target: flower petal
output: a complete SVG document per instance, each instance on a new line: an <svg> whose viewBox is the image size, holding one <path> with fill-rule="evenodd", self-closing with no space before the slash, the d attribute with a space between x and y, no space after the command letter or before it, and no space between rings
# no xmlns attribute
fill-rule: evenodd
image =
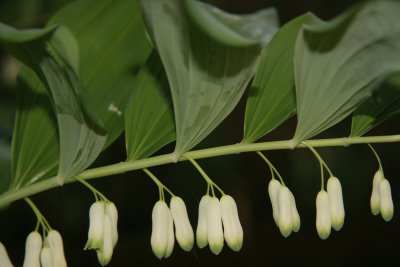
<svg viewBox="0 0 400 267"><path fill-rule="evenodd" d="M44 267L55 267L54 263L54 259L55 261L51 248L47 246L43 247L40 253L40 258L41 266Z"/></svg>
<svg viewBox="0 0 400 267"><path fill-rule="evenodd" d="M103 242L104 225L105 207L105 203L102 201L97 201L91 205L89 212L89 224L88 239L85 246L85 250L88 249L97 249L101 247Z"/></svg>
<svg viewBox="0 0 400 267"><path fill-rule="evenodd" d="M344 223L345 213L344 207L343 200L342 188L339 180L335 177L331 177L328 179L327 186L327 192L329 196L330 200L331 214L331 219L332 227L337 231L339 231L342 227Z"/></svg>
<svg viewBox="0 0 400 267"><path fill-rule="evenodd" d="M292 199L290 190L285 186L282 186L279 192L278 201L279 199L278 205L279 203L279 228L281 233L284 237L288 237L291 233L293 228L293 220Z"/></svg>
<svg viewBox="0 0 400 267"><path fill-rule="evenodd" d="M105 214L109 216L111 223L112 239L113 247L115 248L116 245L118 240L118 212L116 207L114 203L112 202L107 202L105 205Z"/></svg>
<svg viewBox="0 0 400 267"><path fill-rule="evenodd" d="M387 179L383 178L380 182L379 185L380 205L380 210L382 218L386 221L390 221L392 219L394 210L390 184Z"/></svg>
<svg viewBox="0 0 400 267"><path fill-rule="evenodd" d="M296 233L300 230L301 224L301 222L299 214L297 208L295 200L293 193L289 190L291 196L292 202L292 211L293 227L292 231Z"/></svg>
<svg viewBox="0 0 400 267"><path fill-rule="evenodd" d="M230 248L234 251L238 251L241 249L243 242L243 230L239 219L237 207L235 202L233 198L228 195L223 195L220 200L222 220L224 229L224 234L225 240Z"/></svg>
<svg viewBox="0 0 400 267"><path fill-rule="evenodd" d="M59 232L55 230L50 230L46 238L49 246L52 252L54 263L54 267L67 267L66 259L65 258L63 244L62 238Z"/></svg>
<svg viewBox="0 0 400 267"><path fill-rule="evenodd" d="M0 266L9 267L13 267L13 264L12 264L7 252L3 244L0 241Z"/></svg>
<svg viewBox="0 0 400 267"><path fill-rule="evenodd" d="M186 251L190 251L192 249L194 241L194 235L192 227L189 220L185 204L183 200L179 197L173 196L170 201L170 207L173 220L175 226L175 230L176 238L181 248Z"/></svg>
<svg viewBox="0 0 400 267"><path fill-rule="evenodd" d="M26 240L25 251L25 256L23 264L23 267L40 267L40 254L42 247L42 238L40 234L36 231L32 231L28 236ZM0 266L2 266L1 263Z"/></svg>
<svg viewBox="0 0 400 267"><path fill-rule="evenodd" d="M318 194L316 200L316 214L317 212L316 219L316 226L319 237L324 240L325 239L329 237L331 230L331 220L330 205L330 201L329 196L327 192L323 190L321 190Z"/></svg>
<svg viewBox="0 0 400 267"><path fill-rule="evenodd" d="M102 266L106 266L111 260L113 253L113 247L114 249L113 242L113 232L111 218L106 213L104 220L104 234L103 243L101 247L97 251L97 255L99 262Z"/></svg>
<svg viewBox="0 0 400 267"><path fill-rule="evenodd" d="M200 249L201 248L205 247L208 243L208 239L207 220L207 209L208 201L212 198L208 195L204 195L201 199L200 204L199 202L198 221L196 232L196 239L197 245Z"/></svg>
<svg viewBox="0 0 400 267"><path fill-rule="evenodd" d="M224 245L224 240L221 217L220 203L217 197L211 197L208 202L207 209L207 232L208 240L210 248L213 254L218 255L221 251Z"/></svg>
<svg viewBox="0 0 400 267"><path fill-rule="evenodd" d="M380 212L380 202L379 189L379 185L381 181L383 178L383 174L381 170L378 170L375 174L373 180L373 185L372 192L370 200L370 205L372 214L374 215L378 215Z"/></svg>
<svg viewBox="0 0 400 267"><path fill-rule="evenodd" d="M168 217L167 234L167 239L168 239L165 252L164 258L168 258L172 253L174 248L175 238L174 234L173 219L171 214L170 212Z"/></svg>
<svg viewBox="0 0 400 267"><path fill-rule="evenodd" d="M279 196L279 192L281 188L281 183L275 179L271 179L268 186L268 190L269 196L271 203L272 207L273 215L274 220L277 226L279 226L279 206L278 202Z"/></svg>
<svg viewBox="0 0 400 267"><path fill-rule="evenodd" d="M160 200L155 205L152 212L152 225L151 244L153 252L159 259L163 258L165 254L167 248L168 238L168 222L170 214L170 210L165 202Z"/></svg>

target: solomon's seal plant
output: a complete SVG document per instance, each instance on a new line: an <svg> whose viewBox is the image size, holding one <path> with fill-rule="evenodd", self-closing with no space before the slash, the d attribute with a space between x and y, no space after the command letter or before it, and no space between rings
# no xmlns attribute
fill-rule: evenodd
<svg viewBox="0 0 400 267"><path fill-rule="evenodd" d="M361 144L368 145L379 164L372 181L370 208L373 215L380 214L386 222L392 219L395 205L389 180L385 177L380 157L371 144L400 142L400 135L363 136L367 132L386 119L400 113L400 2L391 0L363 1L330 20L324 21L311 13L305 13L280 26L277 9L270 7L248 15L231 14L207 3L195 0L114 0L111 6L107 0L79 0L58 11L43 28L22 30L0 23L0 47L22 63L17 80L18 100L8 166L0 177L0 208L7 208L13 202L24 199L37 218L37 225L27 233L23 266L66 267L68 260L64 251L63 239L69 236L53 228L32 199L35 194L76 182L91 190L94 198L89 210L87 241L81 248L95 252L99 264L104 266L110 263L118 241L126 237L118 234L118 212L115 204L87 180L141 169L158 187L158 199L145 199L155 204L152 210L145 211L152 224L146 232L149 241L146 245L159 260L171 257L176 242L182 250L188 252L208 246L212 254L221 254L225 243L233 251L239 253L246 244L246 228L241 226L245 219L240 198L221 182L211 178L199 164L199 159L251 152L266 163L270 171L264 184L264 194L269 196L272 215L269 227L275 223L284 238L301 229L301 212L306 203L296 202L294 194L301 190L285 176L285 182L278 170L266 156L265 151L307 149L316 157L320 168L320 189L306 192L316 198L315 224L319 238L328 239L332 228L338 232L345 226L345 201L352 201L346 194L346 177L336 176L328 165L329 159L319 155L318 148ZM183 194L175 195L150 169L173 162L179 168L182 161L189 162L205 180L206 186L198 190L203 197L189 199ZM242 141L234 144L200 149L195 148L237 107L243 95L247 95ZM103 166L92 165L124 133L126 160ZM295 114L297 121L293 136L288 140L257 142ZM314 139L318 135L350 116L352 120L350 134L328 139ZM13 266L4 245L10 240L0 240L0 266ZM193 204L186 206L183 197L187 203L198 202L198 217L192 217ZM169 152L160 149L173 142Z"/></svg>

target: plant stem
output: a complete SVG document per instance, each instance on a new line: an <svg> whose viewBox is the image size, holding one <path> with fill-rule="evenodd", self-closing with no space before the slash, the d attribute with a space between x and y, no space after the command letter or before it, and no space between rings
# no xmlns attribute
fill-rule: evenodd
<svg viewBox="0 0 400 267"><path fill-rule="evenodd" d="M65 183L69 183L76 182L76 177L85 180L118 174L130 171L152 167L167 164L173 163L173 154L165 154L135 161L119 163L92 169L88 169L75 177L66 178ZM276 141L260 143L246 144L242 143L187 152L177 161L183 161L187 160L186 156L196 159L214 157L218 156L268 150L274 150L291 149L291 140L286 140L282 141ZM392 135L388 136L353 137L313 140L308 140L307 143L313 147L323 147L348 146L354 144L381 143L400 142L400 135ZM53 177L48 179L28 185L24 187L16 189L12 189L4 193L0 197L0 207L3 207L15 201L46 190L60 186L56 177ZM295 148L305 148L306 144L300 144Z"/></svg>
<svg viewBox="0 0 400 267"><path fill-rule="evenodd" d="M379 170L383 173L383 169L380 157L379 156L375 149L368 143L369 144L367 144L375 156L378 162L379 166Z"/></svg>
<svg viewBox="0 0 400 267"><path fill-rule="evenodd" d="M142 170L156 183L156 184L159 188L162 196L159 198L163 198L161 199L164 200L164 195L161 189L165 189L171 196L172 197L176 196L159 180L153 173L152 173L147 169L146 168Z"/></svg>
<svg viewBox="0 0 400 267"><path fill-rule="evenodd" d="M332 172L326 163L319 154L312 146L307 143L309 142L301 142L306 145L319 161L325 168L328 172L330 176L330 177L334 176Z"/></svg>
<svg viewBox="0 0 400 267"><path fill-rule="evenodd" d="M269 166L271 170L273 176L273 174L272 170L277 174L278 178L279 178L282 185L285 186L285 184L283 180L281 175L280 174L271 162L267 159L265 155L259 151L256 152Z"/></svg>

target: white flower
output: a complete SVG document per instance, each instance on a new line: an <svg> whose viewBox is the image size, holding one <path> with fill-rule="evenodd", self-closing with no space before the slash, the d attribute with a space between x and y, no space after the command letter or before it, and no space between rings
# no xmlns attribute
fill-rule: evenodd
<svg viewBox="0 0 400 267"><path fill-rule="evenodd" d="M89 223L88 240L85 246L85 249L97 249L101 247L103 242L104 226L105 209L105 205L104 201L97 201L91 205L89 212Z"/></svg>
<svg viewBox="0 0 400 267"><path fill-rule="evenodd" d="M180 197L173 196L170 201L170 207L171 213L175 227L176 238L181 248L186 251L190 251L192 249L194 241L194 234L188 216L185 204Z"/></svg>
<svg viewBox="0 0 400 267"><path fill-rule="evenodd" d="M208 202L207 209L207 236L209 245L211 250L213 254L218 255L221 251L224 245L224 239L222 225L221 216L220 203L217 197L211 197Z"/></svg>
<svg viewBox="0 0 400 267"><path fill-rule="evenodd" d="M293 204L291 193L289 189L285 186L282 186L279 192L278 200L279 210L279 216L278 223L281 234L285 237L288 237L291 233L293 229L293 213L292 202Z"/></svg>
<svg viewBox="0 0 400 267"><path fill-rule="evenodd" d="M298 232L300 228L301 224L301 222L299 214L297 210L296 204L294 196L290 190L289 189L290 196L291 194L292 204L292 210L293 228L293 232Z"/></svg>
<svg viewBox="0 0 400 267"><path fill-rule="evenodd" d="M236 204L233 198L228 195L224 195L220 200L222 220L224 229L224 234L225 240L230 248L234 251L238 251L241 249L243 241L243 230L239 218Z"/></svg>
<svg viewBox="0 0 400 267"><path fill-rule="evenodd" d="M329 196L327 192L323 190L321 190L318 194L316 200L316 208L317 212L316 219L316 226L319 237L324 240L325 239L329 237L331 230L331 213L330 211L331 209Z"/></svg>
<svg viewBox="0 0 400 267"><path fill-rule="evenodd" d="M153 252L159 259L169 257L172 252L173 248L174 241L173 226L171 213L166 203L160 200L155 205L152 212L152 225L151 244Z"/></svg>
<svg viewBox="0 0 400 267"><path fill-rule="evenodd" d="M281 183L275 179L271 179L268 186L268 191L272 207L273 215L274 220L277 226L279 226L279 205L278 201L279 197L279 193L281 188Z"/></svg>
<svg viewBox="0 0 400 267"><path fill-rule="evenodd" d="M111 260L113 252L113 238L112 231L113 231L110 217L109 217L107 213L104 218L104 225L103 229L104 229L103 237L103 241L100 248L98 249L97 250L97 256L100 264L103 266L107 265Z"/></svg>
<svg viewBox="0 0 400 267"><path fill-rule="evenodd" d="M380 202L379 185L382 179L384 179L383 176L383 174L381 170L378 170L375 174L373 180L373 185L372 192L370 200L371 211L373 215L378 215L380 212Z"/></svg>
<svg viewBox="0 0 400 267"><path fill-rule="evenodd" d="M387 179L384 178L380 181L379 185L380 205L380 210L382 217L385 221L389 221L392 219L393 215L393 210L394 210L391 192L391 188L389 183Z"/></svg>
<svg viewBox="0 0 400 267"><path fill-rule="evenodd" d="M42 247L42 238L40 234L36 231L34 231L29 234L26 240L25 251L25 255L23 265L23 267L40 267L40 254Z"/></svg>
<svg viewBox="0 0 400 267"><path fill-rule="evenodd" d="M44 267L53 267L57 266L54 264L54 256L50 248L51 247L46 246L44 247L43 247L40 253L40 258L41 266Z"/></svg>
<svg viewBox="0 0 400 267"><path fill-rule="evenodd" d="M201 199L199 206L198 217L198 222L196 232L196 239L198 247L201 248L205 247L208 243L208 239L207 218L207 209L208 203L211 198L209 195L204 195Z"/></svg>
<svg viewBox="0 0 400 267"><path fill-rule="evenodd" d="M3 267L13 267L13 265L10 260L7 252L3 244L0 241L0 266Z"/></svg>
<svg viewBox="0 0 400 267"><path fill-rule="evenodd" d="M116 207L114 203L112 202L107 202L105 205L105 211L107 216L109 217L111 225L111 231L113 247L114 249L118 240L118 212Z"/></svg>
<svg viewBox="0 0 400 267"><path fill-rule="evenodd" d="M342 190L340 182L337 177L331 177L328 179L327 186L327 192L329 196L330 200L331 212L331 219L332 227L337 231L339 231L342 227L344 223L345 213L344 207L343 200Z"/></svg>
<svg viewBox="0 0 400 267"><path fill-rule="evenodd" d="M62 238L58 231L54 230L50 230L46 238L48 246L50 247L53 257L54 266L52 267L66 267L67 265L64 253L63 243Z"/></svg>

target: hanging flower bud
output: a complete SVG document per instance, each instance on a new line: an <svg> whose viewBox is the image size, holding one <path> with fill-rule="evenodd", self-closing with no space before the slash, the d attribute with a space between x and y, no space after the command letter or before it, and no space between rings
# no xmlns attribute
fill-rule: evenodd
<svg viewBox="0 0 400 267"><path fill-rule="evenodd" d="M233 198L229 195L225 195L220 198L221 213L224 231L225 240L230 248L234 251L238 251L241 249L243 241L243 230L239 218L236 204Z"/></svg>
<svg viewBox="0 0 400 267"><path fill-rule="evenodd" d="M13 265L10 260L7 252L3 244L0 241L0 266L5 267L13 267Z"/></svg>
<svg viewBox="0 0 400 267"><path fill-rule="evenodd" d="M281 183L275 179L271 179L268 186L268 190L269 196L271 203L272 207L273 215L274 220L277 226L279 226L279 203L278 205L279 194L281 187Z"/></svg>
<svg viewBox="0 0 400 267"><path fill-rule="evenodd" d="M329 196L330 200L331 212L331 219L332 227L337 231L339 231L342 227L344 223L345 213L344 207L343 200L342 190L340 182L337 177L331 177L328 179L327 186L327 192Z"/></svg>
<svg viewBox="0 0 400 267"><path fill-rule="evenodd" d="M91 205L89 212L89 218L90 222L89 223L88 240L85 246L85 249L97 249L101 247L103 243L104 226L105 208L105 203L102 201L97 201Z"/></svg>
<svg viewBox="0 0 400 267"><path fill-rule="evenodd" d="M392 219L394 210L391 192L391 188L389 183L387 179L383 178L380 182L379 185L380 205L380 210L382 218L386 221L390 221Z"/></svg>
<svg viewBox="0 0 400 267"><path fill-rule="evenodd" d="M55 230L50 230L48 234L46 239L49 246L53 255L54 267L67 267L67 265L64 253L63 243L62 238L59 232Z"/></svg>
<svg viewBox="0 0 400 267"><path fill-rule="evenodd" d="M168 239L166 248L164 258L168 258L172 253L173 252L175 239L174 234L173 223L173 219L171 214L170 212L168 218L167 231L167 235Z"/></svg>
<svg viewBox="0 0 400 267"><path fill-rule="evenodd" d="M372 192L370 200L371 211L373 215L378 215L380 212L380 202L379 185L381 181L383 178L383 174L381 170L378 170L375 174L373 180L373 185Z"/></svg>
<svg viewBox="0 0 400 267"><path fill-rule="evenodd" d="M208 240L210 248L213 254L218 255L221 251L224 245L224 239L221 218L220 203L217 197L211 197L208 202L207 209L207 232Z"/></svg>
<svg viewBox="0 0 400 267"><path fill-rule="evenodd" d="M279 228L281 233L284 237L288 237L291 233L293 228L293 218L292 201L292 197L290 191L286 186L282 186L279 192Z"/></svg>
<svg viewBox="0 0 400 267"><path fill-rule="evenodd" d="M112 230L113 225L112 225L110 217L107 215L105 215L104 222L104 235L103 242L101 246L97 251L97 255L99 262L102 266L106 266L111 260L113 252L113 237L112 233L113 229Z"/></svg>
<svg viewBox="0 0 400 267"><path fill-rule="evenodd" d="M111 224L111 231L113 248L115 247L118 240L118 212L116 207L114 203L112 202L107 202L105 205L105 212L108 217L109 217Z"/></svg>
<svg viewBox="0 0 400 267"><path fill-rule="evenodd" d="M40 258L41 266L44 267L53 267L57 266L54 264L54 257L52 252L50 248L51 247L46 246L44 247L43 247L40 253Z"/></svg>
<svg viewBox="0 0 400 267"><path fill-rule="evenodd" d="M330 201L329 196L327 192L323 190L321 190L318 194L316 200L316 208L317 212L316 217L316 226L319 237L324 240L325 239L329 237L331 230L331 222Z"/></svg>
<svg viewBox="0 0 400 267"><path fill-rule="evenodd" d="M211 198L209 195L204 195L201 199L200 204L199 202L198 221L196 232L196 241L199 248L203 248L208 244L208 240L207 219L207 209L208 203Z"/></svg>
<svg viewBox="0 0 400 267"><path fill-rule="evenodd" d="M183 200L179 197L173 196L170 201L170 207L173 220L175 226L175 230L176 238L181 248L186 251L190 251L192 249L194 241L194 234L188 216L185 204Z"/></svg>
<svg viewBox="0 0 400 267"><path fill-rule="evenodd" d="M42 247L42 238L40 234L36 231L34 231L29 234L26 240L25 251L25 256L24 260L23 267L40 267L40 254Z"/></svg>
<svg viewBox="0 0 400 267"><path fill-rule="evenodd" d="M170 231L171 226L173 232L173 225L169 221L171 218L171 214L169 208L165 202L160 200L155 205L152 212L152 227L151 244L153 252L160 260L166 256L170 256L165 252L168 252L169 244L171 238ZM172 240L174 240L173 235L172 236Z"/></svg>
<svg viewBox="0 0 400 267"><path fill-rule="evenodd" d="M292 210L293 228L293 232L297 233L299 231L301 224L301 222L299 214L297 210L295 199L293 193L289 190L291 196L292 202Z"/></svg>

